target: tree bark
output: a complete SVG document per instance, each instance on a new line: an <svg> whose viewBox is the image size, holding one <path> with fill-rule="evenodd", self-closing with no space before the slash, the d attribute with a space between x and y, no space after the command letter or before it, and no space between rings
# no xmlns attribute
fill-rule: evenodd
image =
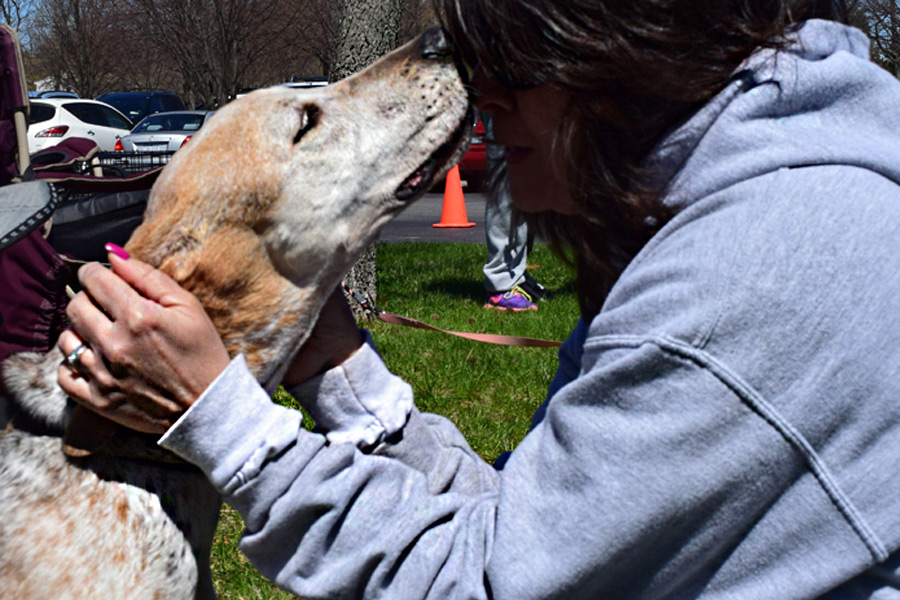
<svg viewBox="0 0 900 600"><path fill-rule="evenodd" d="M329 77L330 81L337 81L361 70L382 56L400 45L400 29L404 0L338 0L335 6L335 44ZM347 285L355 291L376 301L376 250L374 244L367 248L345 278ZM368 320L374 318L373 314L352 300L350 304L357 320Z"/></svg>

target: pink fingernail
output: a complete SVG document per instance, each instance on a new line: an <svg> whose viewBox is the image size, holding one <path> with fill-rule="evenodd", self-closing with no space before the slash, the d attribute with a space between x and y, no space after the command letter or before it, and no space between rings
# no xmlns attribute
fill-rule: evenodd
<svg viewBox="0 0 900 600"><path fill-rule="evenodd" d="M105 243L105 249L109 252L116 255L122 260L126 260L130 259L130 254L124 249L116 244L112 243Z"/></svg>

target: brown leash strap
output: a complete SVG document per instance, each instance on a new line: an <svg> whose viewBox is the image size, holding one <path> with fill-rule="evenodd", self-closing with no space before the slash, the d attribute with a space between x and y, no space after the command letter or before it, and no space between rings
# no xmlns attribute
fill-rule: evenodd
<svg viewBox="0 0 900 600"><path fill-rule="evenodd" d="M342 282L342 288L346 293L367 310L375 314L379 320L391 324L423 329L442 333L484 343L520 347L560 347L562 342L533 338L495 334L488 334L461 332L441 329L412 318L386 312L375 306L371 300L352 290Z"/></svg>

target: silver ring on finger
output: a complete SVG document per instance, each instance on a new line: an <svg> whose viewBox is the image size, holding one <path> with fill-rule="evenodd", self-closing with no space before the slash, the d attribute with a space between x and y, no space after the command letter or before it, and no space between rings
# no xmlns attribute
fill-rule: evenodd
<svg viewBox="0 0 900 600"><path fill-rule="evenodd" d="M64 360L67 365L73 368L76 368L79 362L81 356L89 347L87 343L81 343L67 355Z"/></svg>

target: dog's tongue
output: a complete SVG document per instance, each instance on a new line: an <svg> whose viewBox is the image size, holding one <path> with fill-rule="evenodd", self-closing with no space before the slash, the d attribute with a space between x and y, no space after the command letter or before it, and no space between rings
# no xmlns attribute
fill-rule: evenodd
<svg viewBox="0 0 900 600"><path fill-rule="evenodd" d="M74 457L83 457L91 454L101 447L112 437L119 426L115 423L81 406L76 406L73 411L63 436L63 451L68 455Z"/></svg>

